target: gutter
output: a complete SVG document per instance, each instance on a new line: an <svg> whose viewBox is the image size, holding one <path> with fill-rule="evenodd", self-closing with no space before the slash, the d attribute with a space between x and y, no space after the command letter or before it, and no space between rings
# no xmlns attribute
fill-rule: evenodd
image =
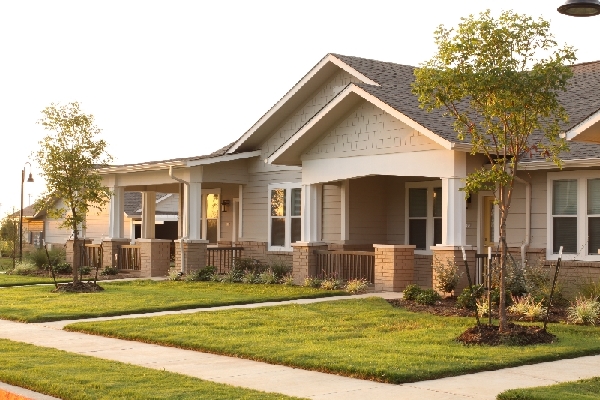
<svg viewBox="0 0 600 400"><path fill-rule="evenodd" d="M190 192L189 187L189 182L182 179L178 178L173 175L173 168L171 165L169 168L169 176L170 178L187 186L185 202L185 208L186 218L183 222L185 230L185 235L180 238L181 267L180 272L184 273L185 258L183 244L184 240L188 239L189 229L187 218L189 218L189 211L190 206L189 201Z"/></svg>

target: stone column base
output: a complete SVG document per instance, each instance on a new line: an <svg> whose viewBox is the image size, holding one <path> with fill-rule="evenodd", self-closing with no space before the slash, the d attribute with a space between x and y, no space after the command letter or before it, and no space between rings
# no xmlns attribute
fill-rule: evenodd
<svg viewBox="0 0 600 400"><path fill-rule="evenodd" d="M433 265L440 264L445 265L449 262L454 262L458 267L458 271L462 274L458 284L454 292L455 295L459 295L464 288L468 287L468 280L463 259L462 248L459 246L449 246L439 245L430 247L433 252ZM473 283L475 283L475 278L476 262L475 258L476 250L471 246L464 246L467 261L471 277ZM433 271L433 289L443 295L443 293L437 289L438 279L435 270L432 265Z"/></svg>
<svg viewBox="0 0 600 400"><path fill-rule="evenodd" d="M140 246L141 260L141 277L154 277L167 276L170 266L170 240L154 239L136 239L136 244Z"/></svg>
<svg viewBox="0 0 600 400"><path fill-rule="evenodd" d="M313 251L318 250L327 250L328 248L327 244L320 242L297 242L292 244L293 250L293 269L292 274L294 279L294 283L299 285L303 284L305 279L308 277L316 276L317 270L317 258Z"/></svg>
<svg viewBox="0 0 600 400"><path fill-rule="evenodd" d="M107 238L102 241L103 264L101 267L111 266L112 267L118 267L118 258L119 254L120 246L124 245L128 245L130 243L130 239L121 239L123 238L115 239Z"/></svg>
<svg viewBox="0 0 600 400"><path fill-rule="evenodd" d="M175 241L175 265L178 270L188 274L206 266L207 256L207 250L208 240L194 240L180 239ZM182 246L183 248L183 266L182 263Z"/></svg>
<svg viewBox="0 0 600 400"><path fill-rule="evenodd" d="M415 274L414 251L416 246L412 245L383 245L375 244L373 246L375 250L375 291L387 291L400 292L408 285L415 282Z"/></svg>

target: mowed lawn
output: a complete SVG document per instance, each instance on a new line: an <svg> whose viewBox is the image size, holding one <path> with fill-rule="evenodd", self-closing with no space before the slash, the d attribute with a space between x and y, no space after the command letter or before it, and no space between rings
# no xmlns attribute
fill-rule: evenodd
<svg viewBox="0 0 600 400"><path fill-rule="evenodd" d="M279 301L304 298L313 298L347 294L340 291L331 291L293 286L275 285L230 284L217 282L190 282L138 280L138 281L98 283L106 290L94 293L52 293L52 286L9 287L0 289L0 318L23 322L39 322L141 313L145 313L166 310L172 310L274 301Z"/></svg>
<svg viewBox="0 0 600 400"><path fill-rule="evenodd" d="M595 378L565 383L550 386L525 389L517 389L506 391L496 397L500 400L588 400L600 398L600 377Z"/></svg>
<svg viewBox="0 0 600 400"><path fill-rule="evenodd" d="M79 355L58 350L0 339L0 381L64 399L76 400L151 399L205 399L209 400L252 399L260 400L293 399L285 395L261 392L202 380L170 372L162 371L86 356Z"/></svg>
<svg viewBox="0 0 600 400"><path fill-rule="evenodd" d="M53 280L51 277L37 276L11 275L0 273L0 287L20 286L25 285L48 284L53 284ZM57 281L63 283L73 281L69 278L58 278Z"/></svg>
<svg viewBox="0 0 600 400"><path fill-rule="evenodd" d="M410 312L394 307L381 298L370 298L362 300L343 300L305 305L290 305L244 310L225 310L213 312L100 322L82 322L69 325L64 329L222 354L384 382L399 383L419 381L525 364L600 353L600 328L559 325L550 325L549 330L560 338L555 344L520 347L501 346L497 347L465 346L455 341L456 337L475 322L472 318L441 317Z"/></svg>

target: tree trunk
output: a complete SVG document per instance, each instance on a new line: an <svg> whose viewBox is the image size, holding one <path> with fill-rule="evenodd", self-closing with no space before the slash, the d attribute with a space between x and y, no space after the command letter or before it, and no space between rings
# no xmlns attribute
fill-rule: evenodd
<svg viewBox="0 0 600 400"><path fill-rule="evenodd" d="M77 225L78 224L74 223L73 228L73 263L72 267L73 279L73 284L75 284L79 282L79 258L76 256L80 254L77 250L79 245L78 240L78 236Z"/></svg>
<svg viewBox="0 0 600 400"><path fill-rule="evenodd" d="M500 224L499 228L501 256L500 259L500 271L499 294L499 331L505 331L507 327L506 306L505 298L506 288L505 289L506 281L506 261L507 255L506 228L507 210L508 212L507 197L505 191L505 187L501 186L499 190L500 198Z"/></svg>

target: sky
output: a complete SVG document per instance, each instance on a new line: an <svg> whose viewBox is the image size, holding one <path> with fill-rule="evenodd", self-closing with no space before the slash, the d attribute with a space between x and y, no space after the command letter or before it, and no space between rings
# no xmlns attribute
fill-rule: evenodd
<svg viewBox="0 0 600 400"><path fill-rule="evenodd" d="M0 217L20 206L21 169L32 172L35 182L24 184L24 206L30 205L45 187L31 156L46 133L37 122L41 117L41 110L53 103L79 102L84 112L93 114L116 165L208 154L239 138L316 64L329 52L417 66L432 57L436 50L432 32L441 24L452 28L463 17L490 9L495 16L505 9L546 19L559 43L572 45L577 49L578 62L598 61L597 30L600 18L575 18L562 15L555 10L566 0L413 0L382 1L322 0L285 1L101 0L72 1L50 0L28 1L0 0Z"/></svg>

